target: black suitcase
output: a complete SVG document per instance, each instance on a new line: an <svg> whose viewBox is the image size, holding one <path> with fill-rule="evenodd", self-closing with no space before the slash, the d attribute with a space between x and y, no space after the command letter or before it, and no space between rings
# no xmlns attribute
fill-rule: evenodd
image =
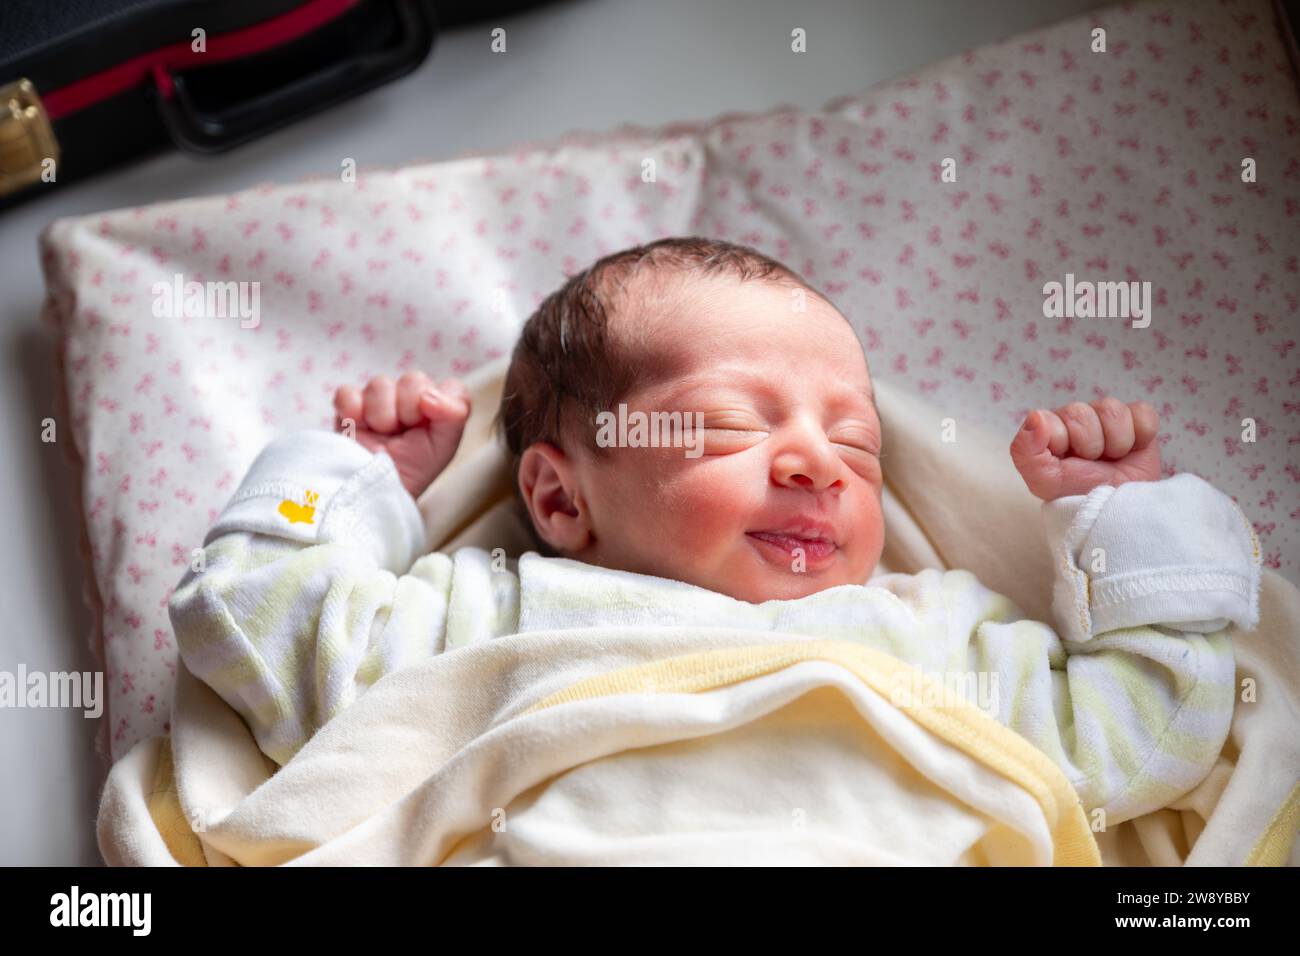
<svg viewBox="0 0 1300 956"><path fill-rule="evenodd" d="M432 48L439 21L457 23L485 15L496 16L532 5L526 0L435 6L433 0L0 0L0 208L172 144L196 154L224 151L414 70Z"/></svg>

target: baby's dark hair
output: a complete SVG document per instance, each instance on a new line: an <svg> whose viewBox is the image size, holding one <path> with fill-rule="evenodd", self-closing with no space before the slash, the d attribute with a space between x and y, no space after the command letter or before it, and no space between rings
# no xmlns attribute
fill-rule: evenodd
<svg viewBox="0 0 1300 956"><path fill-rule="evenodd" d="M600 455L595 439L598 413L608 410L645 381L652 381L664 371L653 366L653 351L640 347L645 327L623 322L618 335L611 334L611 319L618 309L655 305L651 292L663 288L662 281L675 276L730 275L742 281L764 281L803 289L829 303L829 299L786 265L748 246L700 237L670 237L607 255L568 280L544 300L525 323L512 356L494 426L510 451L515 492L519 497L518 470L522 453L535 442L545 441L571 452L574 441ZM637 297L632 299L632 280L639 276L652 281L637 284Z"/></svg>

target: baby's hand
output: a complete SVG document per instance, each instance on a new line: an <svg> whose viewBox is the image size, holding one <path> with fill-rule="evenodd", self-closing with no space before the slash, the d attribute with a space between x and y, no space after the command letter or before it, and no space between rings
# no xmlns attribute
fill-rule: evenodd
<svg viewBox="0 0 1300 956"><path fill-rule="evenodd" d="M372 452L385 451L393 461L404 485L413 497L418 497L449 463L459 445L470 410L471 401L467 388L457 379L448 379L436 385L422 372L406 372L396 383L386 376L377 376L368 383L363 392L351 386L341 386L335 393L336 431L347 431L346 424L350 419L355 429L355 439Z"/></svg>
<svg viewBox="0 0 1300 956"><path fill-rule="evenodd" d="M1076 401L1052 411L1037 409L1030 413L1011 444L1011 457L1031 493L1045 501L1087 493L1100 485L1120 485L1128 481L1154 481L1160 478L1157 411L1145 402L1124 403L1110 396L1090 404Z"/></svg>

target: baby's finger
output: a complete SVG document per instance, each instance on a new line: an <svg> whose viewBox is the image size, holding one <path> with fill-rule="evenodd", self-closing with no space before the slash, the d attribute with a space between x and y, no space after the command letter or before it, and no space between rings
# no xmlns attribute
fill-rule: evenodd
<svg viewBox="0 0 1300 956"><path fill-rule="evenodd" d="M364 392L365 420L368 428L382 434L392 434L397 430L398 422L396 402L396 387L392 379L385 376L375 376L367 385Z"/></svg>
<svg viewBox="0 0 1300 956"><path fill-rule="evenodd" d="M1133 450L1139 450L1147 447L1155 441L1159 432L1159 414L1149 403L1139 401L1127 404L1133 419L1135 437L1133 446Z"/></svg>
<svg viewBox="0 0 1300 956"><path fill-rule="evenodd" d="M439 388L430 388L420 394L420 407L423 413L432 421L463 420L469 416L469 404L468 399L462 399L446 393Z"/></svg>
<svg viewBox="0 0 1300 956"><path fill-rule="evenodd" d="M432 391L432 398L426 397L425 403L431 418L441 419L452 418L467 418L471 407L470 392L459 379L449 378L441 381Z"/></svg>
<svg viewBox="0 0 1300 956"><path fill-rule="evenodd" d="M1090 403L1096 413L1101 424L1104 442L1104 457L1113 460L1121 459L1132 450L1134 442L1134 426L1132 413L1128 406L1114 397L1108 397Z"/></svg>
<svg viewBox="0 0 1300 956"><path fill-rule="evenodd" d="M1051 456L1048 447L1051 432L1045 420L1044 413L1040 410L1033 410L1027 416L1022 426L1013 439L1010 450L1011 457L1019 470L1024 471L1026 467L1038 467L1046 461L1050 461Z"/></svg>
<svg viewBox="0 0 1300 956"><path fill-rule="evenodd" d="M448 378L438 383L437 389L443 394L463 400L468 408L469 402L470 394L468 389L460 379L456 378Z"/></svg>
<svg viewBox="0 0 1300 956"><path fill-rule="evenodd" d="M1048 449L1055 457L1060 458L1065 456L1069 450L1069 435L1066 423L1054 412L1040 408L1039 413L1049 433Z"/></svg>
<svg viewBox="0 0 1300 956"><path fill-rule="evenodd" d="M334 398L334 407L339 418L340 429L343 422L350 419L355 427L361 417L363 408L363 399L360 390L353 386L340 386L336 391Z"/></svg>
<svg viewBox="0 0 1300 956"><path fill-rule="evenodd" d="M420 394L431 386L431 381L424 373L417 371L410 371L403 374L397 382L397 408L399 421L403 427L410 427L419 423L424 418L420 406Z"/></svg>
<svg viewBox="0 0 1300 956"><path fill-rule="evenodd" d="M1082 402L1076 401L1056 409L1068 428L1070 450L1075 456L1090 460L1096 460L1102 455L1105 445L1101 424L1096 412L1092 407Z"/></svg>

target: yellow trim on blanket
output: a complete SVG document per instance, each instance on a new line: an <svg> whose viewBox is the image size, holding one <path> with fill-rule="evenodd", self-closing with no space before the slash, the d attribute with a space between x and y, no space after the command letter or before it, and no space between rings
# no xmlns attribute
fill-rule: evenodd
<svg viewBox="0 0 1300 956"><path fill-rule="evenodd" d="M562 704L614 694L707 691L768 674L804 661L825 660L844 667L874 691L890 700L890 690L903 677L906 686L923 688L922 700L944 698L942 684L901 660L851 642L826 640L727 648L685 655L587 678L532 705L525 714ZM946 706L910 702L898 707L924 728L1016 783L1037 800L1052 831L1055 866L1101 866L1100 852L1075 791L1058 766L1025 739L967 702Z"/></svg>
<svg viewBox="0 0 1300 956"><path fill-rule="evenodd" d="M156 828L171 854L182 866L208 866L200 840L194 833L180 803L176 786L170 736L163 736L160 742L159 755L153 786L146 798L146 806Z"/></svg>
<svg viewBox="0 0 1300 956"><path fill-rule="evenodd" d="M1254 866L1282 866L1286 864L1300 828L1300 784L1296 784L1246 858L1245 865Z"/></svg>

